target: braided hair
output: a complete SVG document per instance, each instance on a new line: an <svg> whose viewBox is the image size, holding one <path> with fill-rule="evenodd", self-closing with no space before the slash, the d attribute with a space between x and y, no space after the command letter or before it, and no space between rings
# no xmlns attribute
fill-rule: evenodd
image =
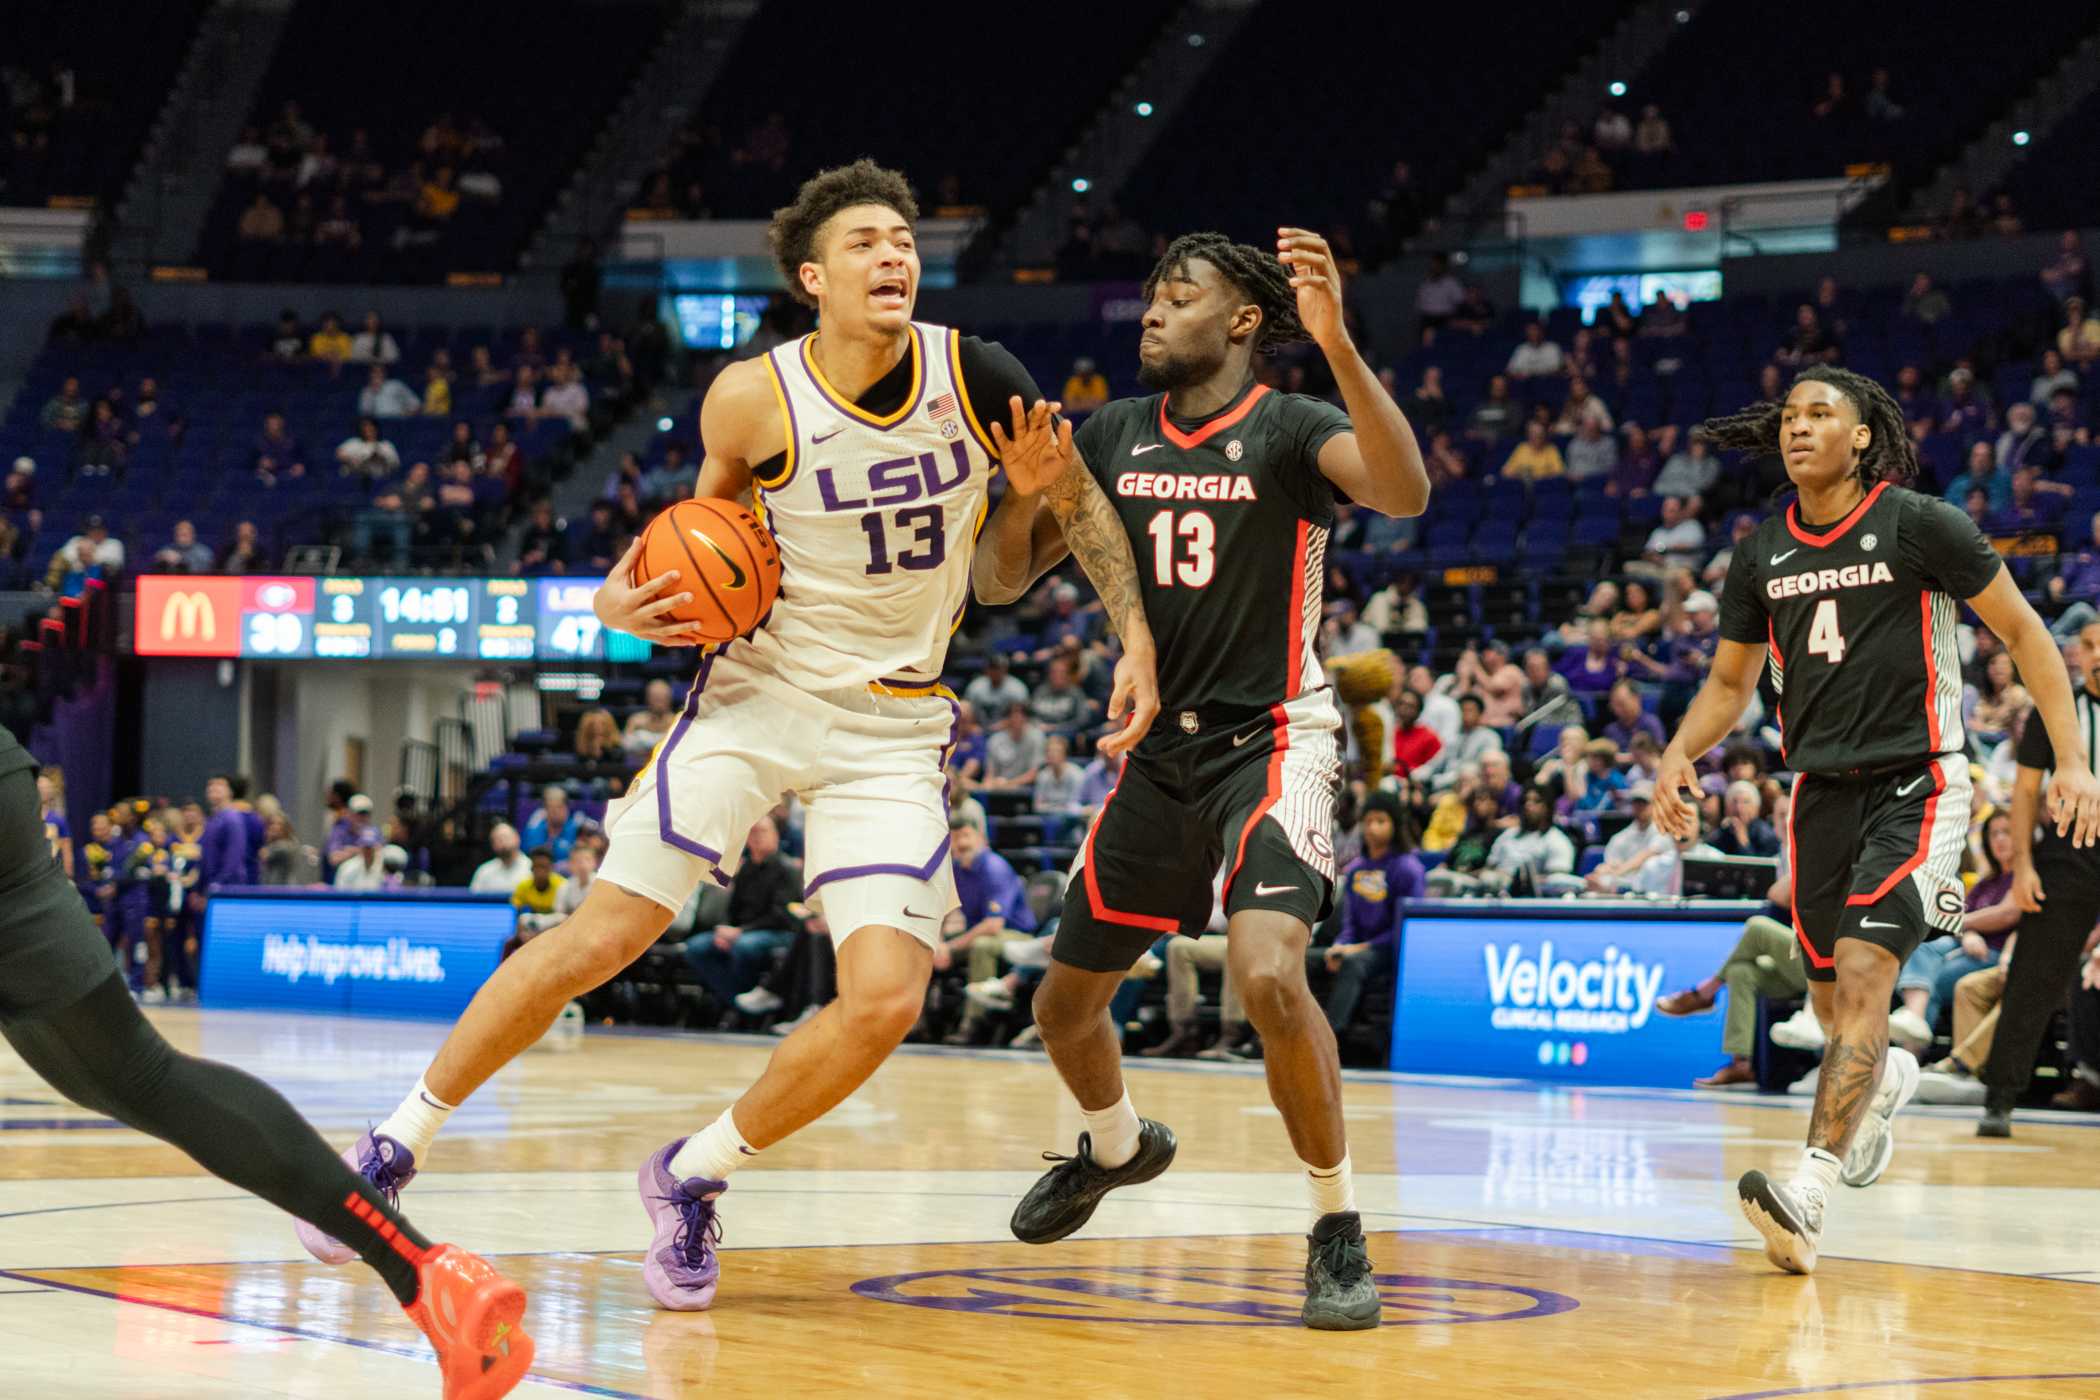
<svg viewBox="0 0 2100 1400"><path fill-rule="evenodd" d="M1299 319L1289 271L1275 255L1254 246L1237 243L1219 232L1201 232L1182 235L1173 240L1142 286L1141 297L1149 304L1159 283L1170 278L1186 278L1190 261L1199 259L1211 264L1244 297L1263 312L1255 349L1264 352L1311 338Z"/></svg>
<svg viewBox="0 0 2100 1400"><path fill-rule="evenodd" d="M1829 384L1852 404L1860 422L1870 430L1870 442L1860 453L1854 474L1864 490L1883 480L1903 486L1917 477L1920 465L1901 410L1888 391L1872 379L1835 366L1815 365L1801 372L1793 382L1814 381ZM1736 413L1704 420L1695 431L1716 450L1736 450L1763 453L1778 451L1783 400L1753 404Z"/></svg>

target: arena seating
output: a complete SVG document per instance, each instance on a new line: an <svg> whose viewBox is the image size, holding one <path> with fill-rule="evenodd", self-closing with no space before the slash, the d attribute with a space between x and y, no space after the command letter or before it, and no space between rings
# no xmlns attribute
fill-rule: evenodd
<svg viewBox="0 0 2100 1400"><path fill-rule="evenodd" d="M1550 23L1534 23L1495 8L1462 6L1373 8L1356 13L1340 35L1287 6L1262 6L1250 17L1189 99L1167 117L1168 126L1128 185L1125 209L1154 230L1214 228L1242 237L1271 238L1279 217L1313 227L1362 226L1364 206L1399 159L1410 162L1422 210L1431 213L1609 29L1623 7L1608 0L1575 0L1555 8ZM1319 96L1279 102L1279 84L1311 79ZM1220 143L1219 114L1229 112L1242 139Z"/></svg>
<svg viewBox="0 0 2100 1400"><path fill-rule="evenodd" d="M10 6L5 50L0 65L7 73L0 115L0 205L41 205L53 199L93 199L106 207L117 198L137 159L148 128L166 95L206 5L203 0L172 0L165 4L130 7L84 26L80 14L60 7ZM73 95L69 106L60 94L68 85Z"/></svg>
<svg viewBox="0 0 2100 1400"><path fill-rule="evenodd" d="M203 232L197 258L219 278L249 281L439 281L450 271L507 272L514 268L527 239L648 53L668 14L662 0L611 0L522 24L518 8L481 0L436 7L384 0L360 7L357 25L346 32L339 10L323 3L295 7L269 75L262 84L250 122L266 139L290 102L340 159L361 129L396 190L318 181L310 189L313 220L325 219L332 195L343 192L363 235L357 250L307 247L294 236L275 246L240 242L235 229L258 188L265 188L293 225L299 193L288 179L230 175ZM431 178L446 160L418 148L428 128L443 123L494 134L501 148L472 158L456 175L481 172L500 181L501 195L492 199L466 192L455 216L438 227L416 218L408 172L416 164Z"/></svg>
<svg viewBox="0 0 2100 1400"><path fill-rule="evenodd" d="M27 456L38 465L34 488L43 523L24 544L26 561L40 570L49 553L92 514L102 514L130 548L135 569L163 542L176 519L191 519L204 543L222 549L237 520L256 521L273 562L285 546L326 541L369 496L370 482L338 472L335 447L356 432L366 366L346 364L339 375L317 360L278 361L269 354L272 326L204 322L156 326L132 345L51 345L36 360L0 431L0 462ZM141 431L123 466L107 478L76 473L80 435L41 426L41 409L69 376L91 401L114 387L133 397L143 378L156 379L161 396L160 424L181 420L179 437L163 426ZM450 414L381 419L382 437L395 445L404 466L423 460L437 466L454 420L466 421L481 440L504 412L509 386L478 388L459 383ZM507 367L519 350L519 333L486 326L389 328L403 352L393 375L419 389L431 357L442 349L463 369L474 346L489 346L496 364ZM282 411L303 452L307 476L267 490L253 472L254 443L271 411ZM527 461L542 461L560 451L571 430L561 419L508 420ZM549 358L566 347L584 358L589 346L556 329L542 342Z"/></svg>
<svg viewBox="0 0 2100 1400"><path fill-rule="evenodd" d="M798 183L816 169L870 155L901 167L917 186L924 208L942 203L943 177L960 176L959 202L1003 213L1019 205L1052 159L1079 131L1177 6L1153 0L1074 12L1075 27L1056 34L1053 49L1016 48L1014 36L1001 25L987 25L983 8L940 0L913 7L904 29L895 13L841 7L822 14L822 43L810 42L811 12L791 6L762 6L743 30L737 53L666 161L675 198L696 180L704 186L707 207L718 217L761 218L791 198ZM878 100L868 91L870 64L907 67L918 79ZM797 101L794 94L866 92L869 99L835 103ZM776 112L783 120L778 138L751 139Z"/></svg>
<svg viewBox="0 0 2100 1400"><path fill-rule="evenodd" d="M1957 0L1868 0L1817 12L1813 45L1805 49L1803 33L1756 5L1709 4L1697 8L1677 38L1634 81L1621 107L1632 115L1654 102L1671 122L1677 153L1653 165L1627 164L1618 174L1620 187L1651 187L1831 177L1860 162L1890 163L1901 189L1922 182L2067 55L2093 23L2089 11L2057 5L2023 12L2018 25L1993 25ZM1891 98L1904 110L1900 121L1876 122L1862 108L1876 68L1889 70ZM1842 73L1846 100L1832 116L1819 119L1812 114L1830 72Z"/></svg>

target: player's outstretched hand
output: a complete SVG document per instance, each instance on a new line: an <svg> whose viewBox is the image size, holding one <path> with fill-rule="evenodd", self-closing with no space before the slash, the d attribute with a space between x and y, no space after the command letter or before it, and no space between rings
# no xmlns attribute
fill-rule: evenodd
<svg viewBox="0 0 2100 1400"><path fill-rule="evenodd" d="M1071 423L1057 418L1061 403L1039 401L1025 412L1020 396L1010 396L1011 431L994 418L988 428L1010 488L1025 498L1042 493L1064 473L1074 460Z"/></svg>
<svg viewBox="0 0 2100 1400"><path fill-rule="evenodd" d="M2058 836L2070 836L2075 846L2085 848L2100 842L2100 779L2088 767L2074 765L2057 767L2048 792L2048 805Z"/></svg>
<svg viewBox="0 0 2100 1400"><path fill-rule="evenodd" d="M1692 760L1673 744L1664 754L1660 761L1655 782L1654 818L1657 825L1673 839L1686 839L1696 832L1696 802L1701 792L1699 777Z"/></svg>
<svg viewBox="0 0 2100 1400"><path fill-rule="evenodd" d="M668 571L640 584L634 584L632 572L641 553L641 539L637 536L597 590L593 600L594 613L603 626L625 632L656 644L675 647L703 645L704 639L693 626L666 619L667 614L693 600L690 592L667 592L680 579L679 570Z"/></svg>
<svg viewBox="0 0 2100 1400"><path fill-rule="evenodd" d="M1155 659L1149 651L1141 653L1126 650L1115 666L1108 716L1111 726L1124 719L1125 710L1129 712L1128 720L1112 733L1102 738L1097 745L1099 751L1111 757L1119 757L1133 749L1149 730L1160 709Z"/></svg>
<svg viewBox="0 0 2100 1400"><path fill-rule="evenodd" d="M1344 334L1343 302L1341 276L1326 239L1313 231L1292 227L1278 228L1278 257L1290 274L1290 284L1295 292L1300 322L1314 341L1324 349Z"/></svg>

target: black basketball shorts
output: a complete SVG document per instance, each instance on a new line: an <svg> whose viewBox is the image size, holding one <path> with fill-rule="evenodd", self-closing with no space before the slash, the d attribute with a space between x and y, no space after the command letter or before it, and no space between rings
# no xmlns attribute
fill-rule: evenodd
<svg viewBox="0 0 2100 1400"><path fill-rule="evenodd" d="M1194 714L1163 713L1153 735L1133 753L1080 850L1052 952L1057 960L1088 971L1123 973L1162 934L1201 935L1211 922L1221 872L1227 917L1247 909L1276 910L1312 926L1331 908L1335 875L1333 815L1341 777L1339 712L1324 686L1241 722L1201 723Z"/></svg>
<svg viewBox="0 0 2100 1400"><path fill-rule="evenodd" d="M53 860L42 822L33 771L26 769L0 777L0 1021L12 1021L74 1004L117 970L114 955L74 885Z"/></svg>
<svg viewBox="0 0 2100 1400"><path fill-rule="evenodd" d="M1794 882L1793 920L1811 981L1834 981L1834 947L1839 938L1854 938L1888 949L1901 963L1932 933L1959 933L1967 904L1960 869L1972 808L1972 786L1965 755L1948 754L1886 774L1859 779L1796 775L1788 825L1788 863Z"/></svg>

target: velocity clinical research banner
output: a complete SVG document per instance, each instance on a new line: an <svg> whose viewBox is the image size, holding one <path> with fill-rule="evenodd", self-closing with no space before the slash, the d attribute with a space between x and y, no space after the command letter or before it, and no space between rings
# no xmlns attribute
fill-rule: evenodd
<svg viewBox="0 0 2100 1400"><path fill-rule="evenodd" d="M1720 1064L1721 1005L1708 1014L1676 1020L1654 1011L1655 998L1715 974L1737 942L1743 921L1760 906L1735 902L1657 907L1514 901L1483 907L1479 916L1456 913L1467 906L1444 903L1410 908L1403 929L1390 1068L1421 1073L1562 1080L1601 1085L1683 1087Z"/></svg>

